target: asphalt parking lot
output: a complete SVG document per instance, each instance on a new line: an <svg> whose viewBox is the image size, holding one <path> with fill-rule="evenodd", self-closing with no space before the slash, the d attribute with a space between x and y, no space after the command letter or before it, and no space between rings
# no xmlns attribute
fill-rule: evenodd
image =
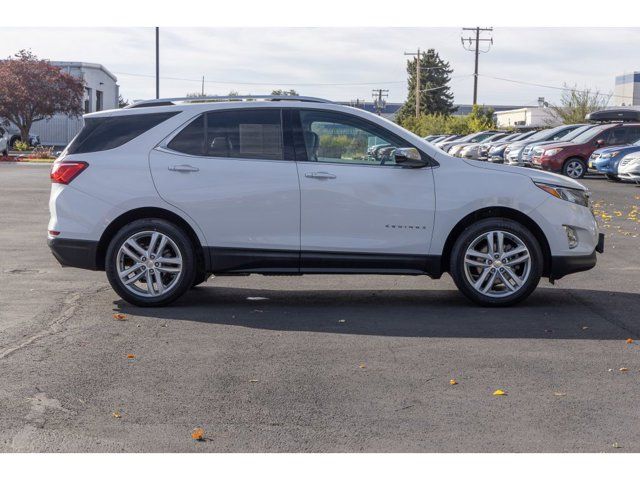
<svg viewBox="0 0 640 480"><path fill-rule="evenodd" d="M439 281L409 276L376 276L232 277L214 278L166 309L141 309L124 304L108 286L104 273L61 268L50 254L45 239L48 214L48 166L0 164L0 452L44 451L209 451L296 452L427 451L450 452L519 451L639 452L640 443L640 305L640 188L630 184L613 184L597 177L583 181L592 189L596 212L607 238L597 269L565 278L553 285L545 281L523 305L508 309L486 309L471 305L457 292L448 276ZM204 441L194 441L190 435L195 426L205 429ZM496 388L504 390L507 396L492 396ZM114 320L114 312L126 315L125 320Z"/></svg>

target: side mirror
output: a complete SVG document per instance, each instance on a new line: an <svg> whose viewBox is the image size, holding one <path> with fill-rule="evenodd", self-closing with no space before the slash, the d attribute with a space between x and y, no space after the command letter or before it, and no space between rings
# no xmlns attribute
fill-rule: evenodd
<svg viewBox="0 0 640 480"><path fill-rule="evenodd" d="M604 144L604 140L602 139L598 139L595 141L595 145L598 146L603 146Z"/></svg>
<svg viewBox="0 0 640 480"><path fill-rule="evenodd" d="M419 168L423 167L427 164L422 158L419 152L416 148L397 148L394 153L395 163L404 167L413 168Z"/></svg>

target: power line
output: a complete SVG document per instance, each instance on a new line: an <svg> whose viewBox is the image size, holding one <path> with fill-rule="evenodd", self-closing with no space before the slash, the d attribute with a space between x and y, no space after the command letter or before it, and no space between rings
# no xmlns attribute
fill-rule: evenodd
<svg viewBox="0 0 640 480"><path fill-rule="evenodd" d="M597 92L593 92L589 90L581 90L573 87L565 86L562 87L537 83L518 80L492 76L488 75L480 74L479 76L496 80L504 81L512 83L519 84L534 86L538 87L558 90L563 91L574 91L578 93L589 94L596 96L600 96L609 98L613 97L627 99L633 99L633 96L617 95L613 93L607 94Z"/></svg>
<svg viewBox="0 0 640 480"><path fill-rule="evenodd" d="M416 119L420 114L420 74L421 70L420 65L420 48L418 48L416 53L409 53L405 52L404 55L407 56L416 56L416 75L415 96L415 113Z"/></svg>
<svg viewBox="0 0 640 480"><path fill-rule="evenodd" d="M480 37L481 32L493 32L493 27L487 28L475 27L473 28L463 28L462 31L475 31L475 39L470 36L466 38L461 35L461 42L463 47L467 50L472 51L471 45L474 44L475 56L474 80L473 101L473 105L477 105L477 96L478 74L479 53L487 53L493 44L493 37L485 38ZM488 48L481 52L480 46L481 42L487 42ZM466 41L468 43L468 47L464 45Z"/></svg>
<svg viewBox="0 0 640 480"><path fill-rule="evenodd" d="M385 81L363 82L322 83L298 83L276 82L244 82L232 81L210 80L205 80L205 83L209 84L232 85L265 86L357 86L380 85L402 84L406 81ZM175 77L163 77L160 79L174 81L195 82L202 83L202 79ZM131 76L149 78L155 78L155 75L126 72L120 72L114 71L113 73L117 75Z"/></svg>

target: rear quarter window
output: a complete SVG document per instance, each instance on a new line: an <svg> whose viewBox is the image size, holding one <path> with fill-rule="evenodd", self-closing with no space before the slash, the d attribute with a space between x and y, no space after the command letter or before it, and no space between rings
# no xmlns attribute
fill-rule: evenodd
<svg viewBox="0 0 640 480"><path fill-rule="evenodd" d="M67 152L71 154L88 153L109 150L121 146L172 117L180 112L179 111L147 114L127 115L120 115L112 117L85 118L85 125L81 131L68 147Z"/></svg>

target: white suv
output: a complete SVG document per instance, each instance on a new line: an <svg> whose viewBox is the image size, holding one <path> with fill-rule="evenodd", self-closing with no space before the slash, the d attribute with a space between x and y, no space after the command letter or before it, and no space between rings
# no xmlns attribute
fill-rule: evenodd
<svg viewBox="0 0 640 480"><path fill-rule="evenodd" d="M391 274L440 276L447 271L465 296L482 305L511 305L529 296L543 275L553 281L567 274L592 268L604 243L589 205L589 192L579 182L554 174L451 157L398 125L365 111L312 98L252 97L225 101L219 98L146 101L129 108L85 115L85 126L53 166L48 241L54 255L62 265L105 271L114 290L126 301L141 306L165 306L213 274Z"/></svg>

